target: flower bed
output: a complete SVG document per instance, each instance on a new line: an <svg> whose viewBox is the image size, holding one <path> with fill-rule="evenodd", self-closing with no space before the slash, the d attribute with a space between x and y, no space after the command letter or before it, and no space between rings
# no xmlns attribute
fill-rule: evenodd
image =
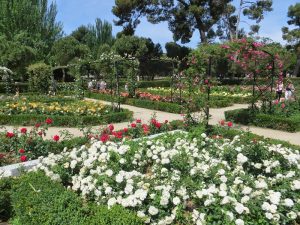
<svg viewBox="0 0 300 225"><path fill-rule="evenodd" d="M205 133L195 137L177 134L144 141L137 143L133 142L119 143L95 141L90 147L73 148L58 155L51 154L47 157L42 159L40 164L34 169L43 171L53 180L58 181L74 191L81 194L84 199L94 201L100 204L106 205L110 208L119 205L135 211L137 216L147 223L156 224L268 224L292 224L299 221L300 211L300 167L300 151L278 145L269 144L263 141L250 140L245 136L236 136L232 139L209 138Z"/></svg>
<svg viewBox="0 0 300 225"><path fill-rule="evenodd" d="M284 102L280 103L277 101L275 101L272 107L272 114L264 112L262 108L258 110L253 114L250 109L240 109L228 111L225 112L225 117L227 120L231 120L237 123L247 125L249 124L257 126L262 127L270 128L278 130L283 130L291 132L295 132L300 131L300 102Z"/></svg>
<svg viewBox="0 0 300 225"><path fill-rule="evenodd" d="M16 129L12 132L4 131L0 133L0 140L2 144L0 148L0 166L8 165L16 163L26 162L30 160L36 159L41 156L45 156L50 153L56 154L62 152L63 149L82 145L86 144L89 145L89 140L93 138L104 142L109 141L116 141L116 142L133 139L164 132L184 128L185 126L184 121L174 121L170 122L166 121L160 122L153 118L148 124L144 123L139 119L133 122L127 127L121 130L115 130L113 123L103 129L93 129L87 128L84 132L84 136L75 138L62 132L53 136L51 140L46 140L43 138L46 134L49 125L56 123L53 119L47 118L44 122L36 124L34 128L30 130L26 128ZM0 176L1 174L1 167L0 169Z"/></svg>
<svg viewBox="0 0 300 225"><path fill-rule="evenodd" d="M5 125L35 125L38 121L42 121L51 116L54 120L54 126L69 126L67 127L83 125L87 126L90 125L97 125L105 123L120 122L128 120L132 117L132 113L128 110L121 109L121 112L113 112L110 107L96 102L82 100L82 101L62 97L60 98L43 98L42 96L40 102L38 99L30 97L31 98L26 98L5 100L0 102L0 124Z"/></svg>

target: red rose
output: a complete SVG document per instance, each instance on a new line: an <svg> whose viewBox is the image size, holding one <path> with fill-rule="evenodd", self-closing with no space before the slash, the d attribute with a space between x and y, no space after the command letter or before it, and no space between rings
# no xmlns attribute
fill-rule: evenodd
<svg viewBox="0 0 300 225"><path fill-rule="evenodd" d="M225 125L225 121L223 120L221 120L220 123L221 126L224 126Z"/></svg>
<svg viewBox="0 0 300 225"><path fill-rule="evenodd" d="M204 82L206 85L209 84L209 80L207 79L205 79Z"/></svg>
<svg viewBox="0 0 300 225"><path fill-rule="evenodd" d="M53 120L51 118L47 118L45 121L48 125L53 123Z"/></svg>
<svg viewBox="0 0 300 225"><path fill-rule="evenodd" d="M107 134L102 134L100 138L100 142L101 141L104 143L108 141L109 139L109 135Z"/></svg>
<svg viewBox="0 0 300 225"><path fill-rule="evenodd" d="M114 125L112 124L111 123L108 127L110 131L113 131L114 129Z"/></svg>
<svg viewBox="0 0 300 225"><path fill-rule="evenodd" d="M53 136L53 140L57 142L58 140L59 142L60 137L58 135L54 135L56 136Z"/></svg>
<svg viewBox="0 0 300 225"><path fill-rule="evenodd" d="M37 128L39 128L41 125L41 123L36 123L35 126Z"/></svg>
<svg viewBox="0 0 300 225"><path fill-rule="evenodd" d="M157 122L155 125L155 127L159 129L161 127L161 123Z"/></svg>
<svg viewBox="0 0 300 225"><path fill-rule="evenodd" d="M10 138L14 137L14 133L10 132L7 132L6 137Z"/></svg>
<svg viewBox="0 0 300 225"><path fill-rule="evenodd" d="M113 134L116 138L121 139L122 137L122 132L120 131L118 132L114 132Z"/></svg>
<svg viewBox="0 0 300 225"><path fill-rule="evenodd" d="M27 156L23 155L20 157L21 162L23 162L27 161Z"/></svg>
<svg viewBox="0 0 300 225"><path fill-rule="evenodd" d="M27 129L26 128L22 128L21 127L20 132L24 134L27 133Z"/></svg>
<svg viewBox="0 0 300 225"><path fill-rule="evenodd" d="M26 153L25 152L25 150L23 149L19 149L19 153L22 154Z"/></svg>
<svg viewBox="0 0 300 225"><path fill-rule="evenodd" d="M40 130L38 133L39 136L42 136L43 134L42 130L41 132Z"/></svg>
<svg viewBox="0 0 300 225"><path fill-rule="evenodd" d="M128 132L128 128L124 128L123 130L125 133Z"/></svg>
<svg viewBox="0 0 300 225"><path fill-rule="evenodd" d="M2 159L6 156L4 154L0 154L0 159Z"/></svg>
<svg viewBox="0 0 300 225"><path fill-rule="evenodd" d="M157 120L156 119L152 119L151 122L154 126L157 122Z"/></svg>
<svg viewBox="0 0 300 225"><path fill-rule="evenodd" d="M285 108L285 104L283 102L281 105L282 110L283 109Z"/></svg>
<svg viewBox="0 0 300 225"><path fill-rule="evenodd" d="M135 122L134 124L133 122L131 125L132 128L135 128L136 126Z"/></svg>
<svg viewBox="0 0 300 225"><path fill-rule="evenodd" d="M227 125L228 127L232 127L233 125L233 123L232 122L228 122Z"/></svg>
<svg viewBox="0 0 300 225"><path fill-rule="evenodd" d="M136 122L137 123L141 123L141 119L137 119Z"/></svg>

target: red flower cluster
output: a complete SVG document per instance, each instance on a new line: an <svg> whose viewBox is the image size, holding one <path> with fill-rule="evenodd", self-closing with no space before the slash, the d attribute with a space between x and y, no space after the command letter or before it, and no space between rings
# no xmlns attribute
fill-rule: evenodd
<svg viewBox="0 0 300 225"><path fill-rule="evenodd" d="M222 126L225 126L226 125L226 121L224 120L222 120L218 123ZM230 120L228 123L227 121L227 126L230 127L234 126L233 125L233 124Z"/></svg>
<svg viewBox="0 0 300 225"><path fill-rule="evenodd" d="M19 149L19 153L22 154L26 153L25 152L25 150L23 149Z"/></svg>
<svg viewBox="0 0 300 225"><path fill-rule="evenodd" d="M155 119L152 119L151 122L156 128L160 129L162 125L162 124Z"/></svg>

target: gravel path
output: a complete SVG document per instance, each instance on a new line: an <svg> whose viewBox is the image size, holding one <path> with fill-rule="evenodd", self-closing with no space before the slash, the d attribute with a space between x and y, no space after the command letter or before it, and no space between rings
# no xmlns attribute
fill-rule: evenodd
<svg viewBox="0 0 300 225"><path fill-rule="evenodd" d="M300 132L295 133L291 133L282 131L263 128L248 126L238 125L233 126L237 129L248 130L256 134L269 138L281 140L290 142L291 144L300 145ZM158 121L164 122L166 120L170 121L175 120L182 119L182 115L171 113L141 108L128 105L121 105L121 107L129 110L133 112L134 119L140 119L144 122L148 122L152 117L155 114ZM220 120L224 119L224 112L228 110L238 109L242 108L246 108L249 106L246 104L236 104L230 107L215 109L210 109L211 118L210 120L210 124L214 125L218 124ZM77 128L68 128L50 127L47 133L46 138L51 138L62 130L66 130L75 136L81 136L84 134ZM114 124L116 130L121 129L128 126L131 122L124 122L120 123ZM13 130L13 126L6 126L6 129ZM100 128L102 126L93 126L94 129ZM105 104L110 104L110 102L100 101ZM88 100L95 101L99 100L90 99ZM31 127L26 127L29 129Z"/></svg>

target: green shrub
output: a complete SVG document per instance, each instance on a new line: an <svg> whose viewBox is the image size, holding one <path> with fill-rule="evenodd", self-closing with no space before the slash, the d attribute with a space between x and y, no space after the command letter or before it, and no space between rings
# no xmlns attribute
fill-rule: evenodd
<svg viewBox="0 0 300 225"><path fill-rule="evenodd" d="M110 209L110 210L105 206L94 206L91 211L94 213L93 216L89 217L86 223L88 225L118 225L142 225L145 223L134 214L131 211L127 210L120 206L115 206Z"/></svg>
<svg viewBox="0 0 300 225"><path fill-rule="evenodd" d="M29 173L19 178L17 183L13 187L11 191L11 202L15 215L14 221L18 221L19 224L26 225L39 225L43 224L60 225L62 224L67 225L100 225L104 224L117 225L143 225L142 221L134 214L130 211L125 209L120 206L116 206L109 210L106 206L98 206L92 203L82 201L75 193L66 189L59 183L52 181L40 171L36 173Z"/></svg>
<svg viewBox="0 0 300 225"><path fill-rule="evenodd" d="M51 117L53 120L53 126L72 127L80 126L84 125L86 126L103 124L115 122L120 122L129 120L132 116L132 112L128 110L124 110L120 112L114 112L101 116L73 116L65 115L67 116L54 115L48 116L50 115L26 114L10 115L4 114L0 114L0 125L15 125L32 126L41 121L45 121L47 118Z"/></svg>
<svg viewBox="0 0 300 225"><path fill-rule="evenodd" d="M29 88L31 91L43 93L48 93L48 92L51 82L52 71L51 66L47 65L44 63L35 63L37 64L30 65L27 70L28 70L29 78Z"/></svg>
<svg viewBox="0 0 300 225"><path fill-rule="evenodd" d="M180 105L175 103L171 103L154 101L149 100L133 99L130 98L126 100L126 104L144 108L162 111L174 113L176 113L178 114L183 112L183 106Z"/></svg>
<svg viewBox="0 0 300 225"><path fill-rule="evenodd" d="M99 93L87 92L86 95L86 97L100 100L111 102L112 100L112 99L115 101L117 101L117 98L114 99L112 97L111 95ZM126 102L126 98L122 97L120 97L120 103L124 104Z"/></svg>
<svg viewBox="0 0 300 225"><path fill-rule="evenodd" d="M10 218L12 214L11 197L11 188L13 183L13 179L11 178L1 178L0 181L0 222L2 221L6 221Z"/></svg>
<svg viewBox="0 0 300 225"><path fill-rule="evenodd" d="M15 94L17 87L20 93L27 92L29 88L29 87L28 83L23 83L17 82L19 83L13 83L12 86L12 92L14 95L14 92ZM5 83L0 83L0 93L6 93L5 87Z"/></svg>
<svg viewBox="0 0 300 225"><path fill-rule="evenodd" d="M248 109L238 109L236 110L227 111L226 110L225 115L226 120L235 121L233 122L238 123L246 125L251 124L260 127L264 127L274 129L287 131L291 132L295 132L300 130L300 115L290 116L292 117L287 117L269 114L261 114L263 113L256 114L252 114L250 110Z"/></svg>
<svg viewBox="0 0 300 225"><path fill-rule="evenodd" d="M52 181L41 172L39 173L30 173L20 178L18 183L14 186L13 186L11 198L13 208L16 216L22 225L33 225L50 224L54 225L65 224L83 224L87 216L86 208L82 203L79 197L75 193L68 191L60 184Z"/></svg>
<svg viewBox="0 0 300 225"><path fill-rule="evenodd" d="M171 84L170 80L156 80L152 81L142 81L138 82L138 88L142 88L155 87L170 87L171 85Z"/></svg>

